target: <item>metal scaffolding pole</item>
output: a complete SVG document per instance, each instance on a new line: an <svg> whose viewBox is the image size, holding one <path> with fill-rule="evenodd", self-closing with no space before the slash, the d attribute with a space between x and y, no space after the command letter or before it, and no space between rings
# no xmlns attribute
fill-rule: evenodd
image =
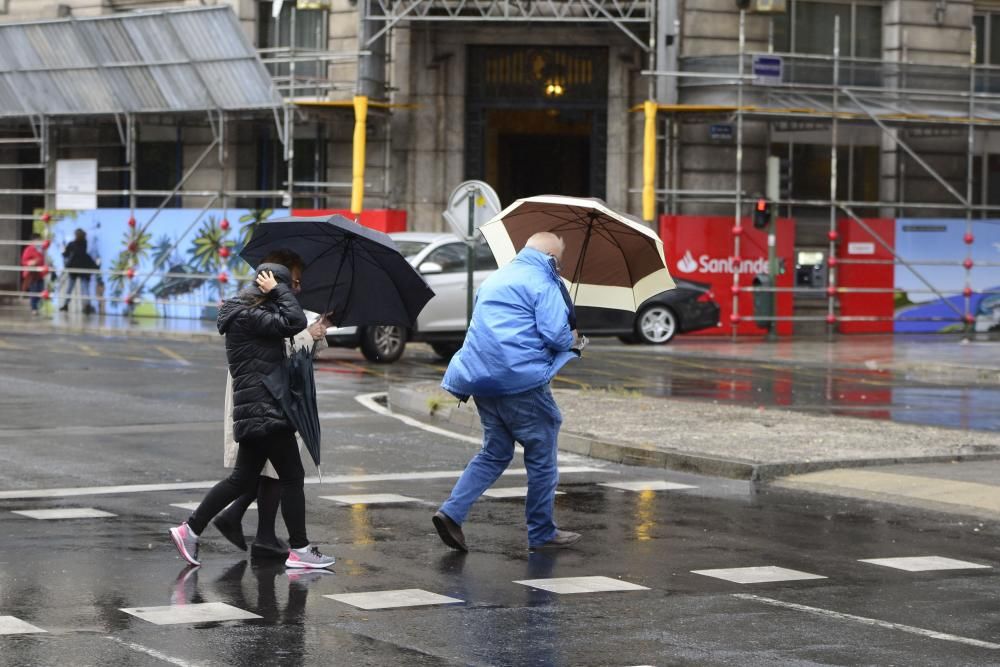
<svg viewBox="0 0 1000 667"><path fill-rule="evenodd" d="M836 256L836 227L837 209L835 203L838 198L837 188L838 168L838 119L837 115L840 65L840 15L834 18L833 35L833 88L831 132L830 167L830 195L831 203L829 208L828 255L827 286L828 290L827 303L827 335L832 336L835 324L835 305L836 273L836 262L828 261Z"/></svg>
<svg viewBox="0 0 1000 667"><path fill-rule="evenodd" d="M742 8L739 13L738 76L736 121L737 127L736 150L735 160L736 164L734 216L734 228L742 228L742 199L743 117L744 60L745 50L745 28L746 12ZM739 307L740 281L739 262L737 262L733 272L732 309L732 338L737 339L740 318ZM734 256L740 258L740 234L733 234Z"/></svg>

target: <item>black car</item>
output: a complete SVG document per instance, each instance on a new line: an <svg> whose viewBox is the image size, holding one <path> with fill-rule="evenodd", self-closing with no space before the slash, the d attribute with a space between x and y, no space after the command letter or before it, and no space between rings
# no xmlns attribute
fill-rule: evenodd
<svg viewBox="0 0 1000 667"><path fill-rule="evenodd" d="M669 342L677 333L683 333L719 326L720 309L708 284L683 280L675 280L676 288L662 292L646 300L635 313L620 310L582 306L577 308L578 330L589 337L617 335L623 342L632 343L661 344Z"/></svg>

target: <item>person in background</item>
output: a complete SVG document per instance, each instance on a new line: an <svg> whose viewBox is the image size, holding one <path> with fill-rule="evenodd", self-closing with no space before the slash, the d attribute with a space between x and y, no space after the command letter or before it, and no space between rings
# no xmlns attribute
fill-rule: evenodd
<svg viewBox="0 0 1000 667"><path fill-rule="evenodd" d="M40 295L44 288L44 275L41 271L33 270L45 265L45 257L40 234L33 233L30 240L30 244L26 246L22 252L20 264L24 269L22 273L22 291L28 292L30 296L30 305L33 316L39 316Z"/></svg>
<svg viewBox="0 0 1000 667"><path fill-rule="evenodd" d="M548 384L565 363L578 354L573 349L582 342L569 321L573 310L559 278L559 263L565 248L562 239L545 231L532 235L513 261L490 276L479 289L464 344L450 361L441 386L462 401L474 397L484 433L482 449L472 458L446 501L431 519L443 543L456 550L468 551L462 526L473 503L501 476L513 458L515 441L522 445L529 483L525 508L529 548L563 548L578 542L581 534L558 529L552 516L557 480L557 438L562 418Z"/></svg>
<svg viewBox="0 0 1000 667"><path fill-rule="evenodd" d="M78 228L74 234L74 240L67 244L63 252L64 265L68 278L67 288L65 294L65 299L59 310L63 312L67 311L75 287L79 283L81 296L84 302L83 313L90 314L96 312L90 301L90 286L91 272L99 267L88 252L86 231Z"/></svg>

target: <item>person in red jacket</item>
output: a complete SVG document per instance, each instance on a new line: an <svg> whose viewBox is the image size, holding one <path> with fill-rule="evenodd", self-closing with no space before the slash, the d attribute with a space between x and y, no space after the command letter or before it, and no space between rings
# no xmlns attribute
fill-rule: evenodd
<svg viewBox="0 0 1000 667"><path fill-rule="evenodd" d="M32 313L36 317L39 313L40 295L44 288L44 273L33 269L44 266L45 262L45 256L41 244L41 236L36 233L31 235L31 243L25 247L22 253L20 265L25 268L22 272L22 290L30 293L30 302Z"/></svg>

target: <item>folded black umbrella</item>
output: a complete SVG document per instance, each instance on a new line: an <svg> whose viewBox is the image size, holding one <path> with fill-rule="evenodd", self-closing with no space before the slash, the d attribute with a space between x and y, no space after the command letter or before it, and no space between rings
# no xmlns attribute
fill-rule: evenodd
<svg viewBox="0 0 1000 667"><path fill-rule="evenodd" d="M333 312L332 323L337 326L397 325L412 327L423 307L434 295L422 277L402 255L388 235L365 227L338 215L327 218L290 217L271 220L258 225L252 237L240 254L243 259L256 268L270 252L283 249L293 251L302 258L306 266L302 279L302 289L298 299L303 308L320 313Z"/></svg>
<svg viewBox="0 0 1000 667"><path fill-rule="evenodd" d="M321 434L311 348L301 348L289 354L281 365L264 378L263 383L281 407L290 423L299 434L318 470L320 469L321 457L320 452Z"/></svg>

